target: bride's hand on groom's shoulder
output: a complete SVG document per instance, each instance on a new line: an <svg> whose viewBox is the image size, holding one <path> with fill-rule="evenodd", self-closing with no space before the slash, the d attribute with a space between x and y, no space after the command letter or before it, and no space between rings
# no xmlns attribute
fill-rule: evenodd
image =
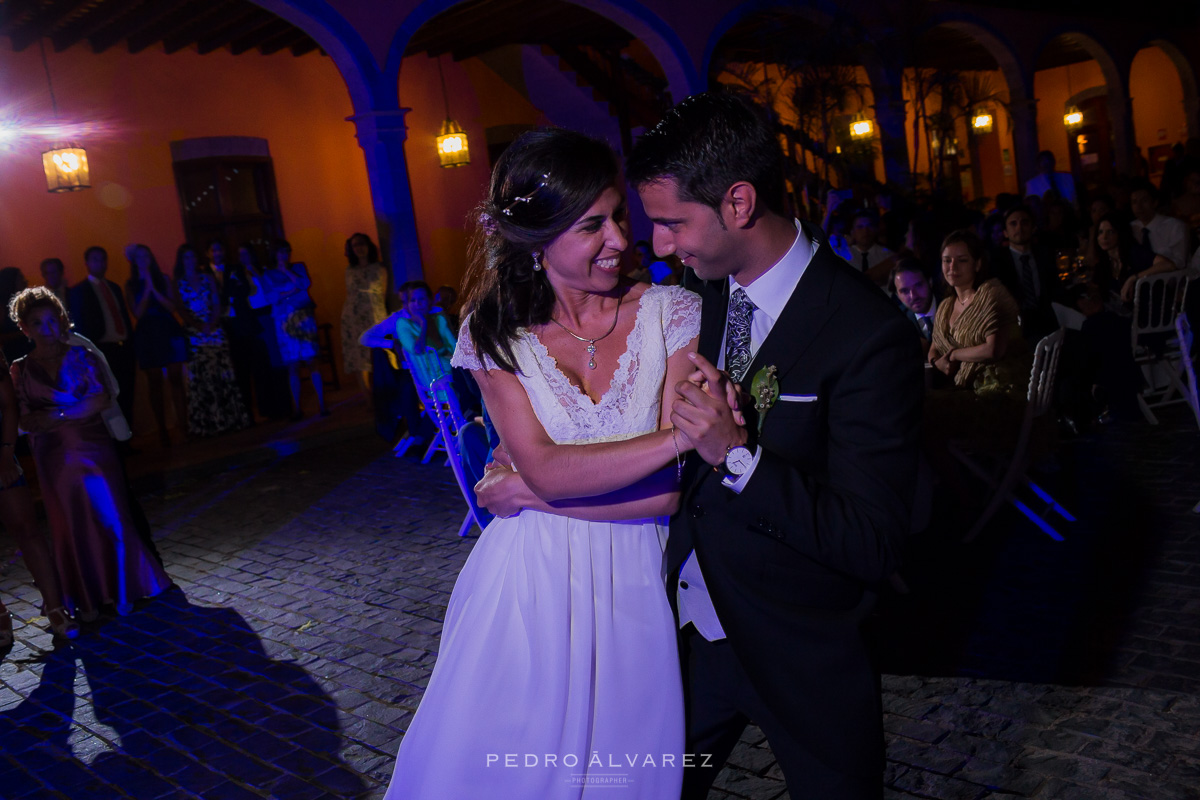
<svg viewBox="0 0 1200 800"><path fill-rule="evenodd" d="M474 487L478 504L494 515L500 517L507 517L518 513L523 506L520 499L525 487L520 475L509 467L493 461L486 466L484 476Z"/></svg>

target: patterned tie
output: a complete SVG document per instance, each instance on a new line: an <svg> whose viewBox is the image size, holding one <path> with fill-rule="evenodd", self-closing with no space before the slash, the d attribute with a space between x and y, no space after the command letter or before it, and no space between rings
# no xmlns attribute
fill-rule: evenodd
<svg viewBox="0 0 1200 800"><path fill-rule="evenodd" d="M926 339L932 340L932 327L931 320L929 316L918 317Z"/></svg>
<svg viewBox="0 0 1200 800"><path fill-rule="evenodd" d="M117 302L106 281L101 281L98 285L99 289L99 293L103 298L112 318L114 330L112 332L117 339L122 340L126 338L127 332Z"/></svg>
<svg viewBox="0 0 1200 800"><path fill-rule="evenodd" d="M1021 302L1022 307L1031 307L1035 305L1037 300L1037 292L1033 269L1030 255L1020 255L1020 261L1022 266L1020 278L1020 287L1022 295Z"/></svg>
<svg viewBox="0 0 1200 800"><path fill-rule="evenodd" d="M727 320L725 370L737 381L742 381L744 373L751 363L751 323L752 315L756 307L742 288L738 288L731 296Z"/></svg>

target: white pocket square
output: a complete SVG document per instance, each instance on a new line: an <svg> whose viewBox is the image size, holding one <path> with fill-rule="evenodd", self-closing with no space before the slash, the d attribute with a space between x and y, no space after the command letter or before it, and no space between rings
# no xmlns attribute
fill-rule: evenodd
<svg viewBox="0 0 1200 800"><path fill-rule="evenodd" d="M817 395L795 395L781 394L778 399L783 402L787 402L808 403L815 402L819 399Z"/></svg>

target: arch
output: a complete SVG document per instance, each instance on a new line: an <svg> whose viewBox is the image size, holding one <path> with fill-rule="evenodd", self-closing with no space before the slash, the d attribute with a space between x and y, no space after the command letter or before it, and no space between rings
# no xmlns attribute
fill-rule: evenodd
<svg viewBox="0 0 1200 800"><path fill-rule="evenodd" d="M643 41L663 70L674 103L703 88L694 61L680 38L664 20L637 0L566 0L603 16ZM444 0L423 0L406 17L396 33L389 48L384 73L399 76L400 65L409 42L418 29L436 15L461 4L463 0L448 3Z"/></svg>
<svg viewBox="0 0 1200 800"><path fill-rule="evenodd" d="M776 0L748 0L725 14L716 24L705 45L700 64L700 75L708 76L716 49L722 38L737 24L753 14L763 11L774 11L785 10L807 18L823 29L828 29L832 24L837 8L835 4L826 0L816 0L810 3L799 3L782 5Z"/></svg>
<svg viewBox="0 0 1200 800"><path fill-rule="evenodd" d="M1076 27L1066 27L1048 32L1036 49L1037 55L1034 61L1035 70L1052 42L1061 37L1069 37L1077 41L1082 47L1099 65L1106 84L1109 88L1110 97L1117 94L1123 97L1128 95L1128 86L1127 82L1128 66L1124 69L1120 67L1111 52L1092 35Z"/></svg>
<svg viewBox="0 0 1200 800"><path fill-rule="evenodd" d="M1200 137L1200 91L1198 91L1196 75L1190 60L1177 45L1167 39L1157 38L1146 42L1144 47L1156 47L1165 53L1176 68L1182 87L1185 118L1189 137ZM1129 68L1132 70L1132 60Z"/></svg>
<svg viewBox="0 0 1200 800"><path fill-rule="evenodd" d="M960 13L948 13L932 17L919 33L923 34L938 27L944 27L970 36L982 46L992 57L1005 81L1011 106L1026 106L1031 100L1032 90L1032 70L1024 70L1007 37L980 18Z"/></svg>
<svg viewBox="0 0 1200 800"><path fill-rule="evenodd" d="M334 8L325 0L250 0L255 4L290 22L313 38L335 63L348 89L354 109L359 114L378 109L390 109L399 106L398 87L395 79L388 80L386 71L382 70L357 30Z"/></svg>

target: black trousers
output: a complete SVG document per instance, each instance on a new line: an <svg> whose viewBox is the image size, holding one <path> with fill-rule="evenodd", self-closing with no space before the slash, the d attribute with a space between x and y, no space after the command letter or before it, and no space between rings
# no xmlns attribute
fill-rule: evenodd
<svg viewBox="0 0 1200 800"><path fill-rule="evenodd" d="M878 774L850 775L837 772L817 758L795 739L754 687L727 641L708 642L689 623L681 634L681 649L687 721L687 752L693 755L694 767L684 769L682 800L705 800L714 781L739 740L747 724L753 721L763 731L784 775L790 797L794 800L877 800L883 796L882 763Z"/></svg>
<svg viewBox="0 0 1200 800"><path fill-rule="evenodd" d="M117 381L119 391L118 404L131 429L134 428L133 412L136 370L136 357L131 339L119 343L97 342L97 346L106 359Z"/></svg>

